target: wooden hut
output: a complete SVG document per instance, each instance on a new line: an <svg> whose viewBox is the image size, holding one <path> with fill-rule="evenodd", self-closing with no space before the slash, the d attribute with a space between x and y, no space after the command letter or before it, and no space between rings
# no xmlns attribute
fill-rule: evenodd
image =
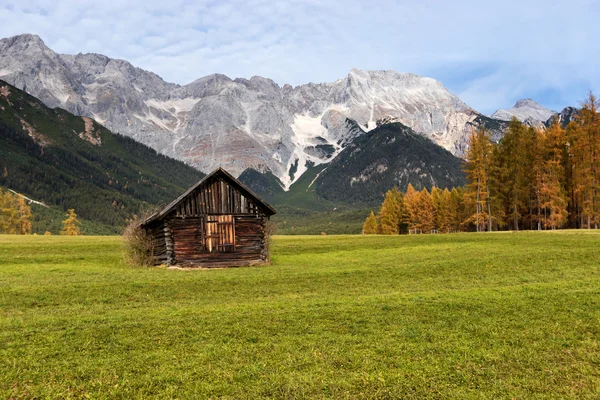
<svg viewBox="0 0 600 400"><path fill-rule="evenodd" d="M195 267L222 267L255 265L267 262L266 234L266 224L271 215L275 214L275 210L239 181L220 167L208 175L164 208L147 219L141 225L152 238L152 251L156 265L162 264Z"/></svg>

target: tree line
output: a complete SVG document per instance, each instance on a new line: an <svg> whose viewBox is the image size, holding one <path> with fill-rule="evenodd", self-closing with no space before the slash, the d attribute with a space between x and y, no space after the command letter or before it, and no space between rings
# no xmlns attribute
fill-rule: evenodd
<svg viewBox="0 0 600 400"><path fill-rule="evenodd" d="M0 234L15 234L28 235L32 233L32 222L33 215L31 209L26 200L23 196L7 191L0 190ZM73 209L69 209L65 216L67 217L61 222L63 227L60 233L61 235L74 236L81 235L80 222L77 218L77 215ZM50 235L50 232L46 232L45 235Z"/></svg>
<svg viewBox="0 0 600 400"><path fill-rule="evenodd" d="M378 214L371 212L363 226L364 234L379 233L383 234L505 230L533 230L571 228L599 229L600 223L600 116L598 112L599 101L591 93L573 119L565 126L556 118L549 127L530 127L513 118L504 136L497 144L493 142L489 131L484 128L471 132L464 162L467 183L465 187L442 190L433 186L431 193L426 189L417 192L410 184L405 194L394 188L387 192Z"/></svg>
<svg viewBox="0 0 600 400"><path fill-rule="evenodd" d="M363 230L364 234L391 234L414 233L447 233L461 231L465 229L466 211L464 201L464 192L463 188L443 189L433 187L431 192L425 188L418 192L410 183L405 194L395 187L388 191L377 215L372 211L364 223Z"/></svg>

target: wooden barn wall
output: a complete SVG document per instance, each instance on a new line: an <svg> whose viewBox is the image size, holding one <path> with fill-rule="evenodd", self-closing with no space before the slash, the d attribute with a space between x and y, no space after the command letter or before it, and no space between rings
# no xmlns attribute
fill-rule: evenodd
<svg viewBox="0 0 600 400"><path fill-rule="evenodd" d="M178 265L185 266L196 266L215 267L251 265L261 263L266 260L265 244L264 239L266 217L251 215L237 215L233 217L235 230L235 246L232 251L222 252L207 252L204 233L206 217L198 218L174 218L169 221L173 242L173 262Z"/></svg>
<svg viewBox="0 0 600 400"><path fill-rule="evenodd" d="M187 196L175 209L176 217L187 218L197 218L203 215L210 214L216 215L221 214L241 214L264 215L263 211L256 204L252 199L248 198L226 181L220 178L216 177L204 183L194 191Z"/></svg>
<svg viewBox="0 0 600 400"><path fill-rule="evenodd" d="M167 242L165 232L165 225L163 221L158 221L151 226L147 228L147 232L151 239L152 243L152 252L154 259L154 264L157 265L163 264L167 264Z"/></svg>

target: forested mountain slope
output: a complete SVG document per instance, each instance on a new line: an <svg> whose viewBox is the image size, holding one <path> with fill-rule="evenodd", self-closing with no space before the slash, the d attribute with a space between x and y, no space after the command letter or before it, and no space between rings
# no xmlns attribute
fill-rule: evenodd
<svg viewBox="0 0 600 400"><path fill-rule="evenodd" d="M324 170L315 181L316 193L327 200L358 205L362 204L371 205L380 203L386 191L394 185L404 191L410 182L416 188L446 187L450 188L460 186L465 182L461 159L456 157L445 149L400 123L394 123L381 126L358 137L341 152Z"/></svg>
<svg viewBox="0 0 600 400"><path fill-rule="evenodd" d="M281 184L270 172L261 173L250 168L239 175L242 181L278 208L278 214L273 217L280 233L291 234L347 233L359 233L368 210L378 210L386 191L396 186L405 191L410 182L414 187L430 189L434 186L451 188L464 185L463 161L444 149L400 123L384 125L358 136L329 164L312 166L285 192Z"/></svg>
<svg viewBox="0 0 600 400"><path fill-rule="evenodd" d="M91 119L78 117L62 109L50 109L37 99L3 81L0 81L0 185L63 210L73 207L82 218L100 224L114 232L118 232L128 218L145 206L167 203L204 175L183 163L159 154L154 150L129 138L112 133Z"/></svg>

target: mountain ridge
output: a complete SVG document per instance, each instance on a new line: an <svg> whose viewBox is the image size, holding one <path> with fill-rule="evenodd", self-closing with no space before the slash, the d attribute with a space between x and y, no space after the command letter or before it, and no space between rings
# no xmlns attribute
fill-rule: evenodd
<svg viewBox="0 0 600 400"><path fill-rule="evenodd" d="M145 207L167 203L202 177L202 173L180 162L159 154L154 150L127 137L114 134L87 117L76 116L59 108L51 109L32 96L5 82L0 79L0 175L0 186L14 191L52 207L53 215L48 216L45 210L37 210L34 215L41 213L54 220L52 227L53 233L59 233L61 215L67 208L74 208L81 218L94 223L94 230L85 233L118 233L128 219ZM44 221L46 228L50 221ZM41 228L37 233L45 233Z"/></svg>
<svg viewBox="0 0 600 400"><path fill-rule="evenodd" d="M400 122L457 155L461 155L465 149L467 136L472 127L479 128L482 115L467 105L436 80L409 73L352 69L346 77L333 82L280 86L269 78L258 77L233 79L221 74L213 74L182 85L166 82L156 74L136 67L124 60L118 60L97 54L68 55L54 53L37 35L23 35L0 40L0 77L39 98L49 107L61 107L75 114L91 118L113 131L133 138L157 150L206 172L217 166L225 166L237 176L250 167L262 171L270 171L288 188L312 165L329 164L358 133L353 127L353 120L364 131L370 131L385 122Z"/></svg>

